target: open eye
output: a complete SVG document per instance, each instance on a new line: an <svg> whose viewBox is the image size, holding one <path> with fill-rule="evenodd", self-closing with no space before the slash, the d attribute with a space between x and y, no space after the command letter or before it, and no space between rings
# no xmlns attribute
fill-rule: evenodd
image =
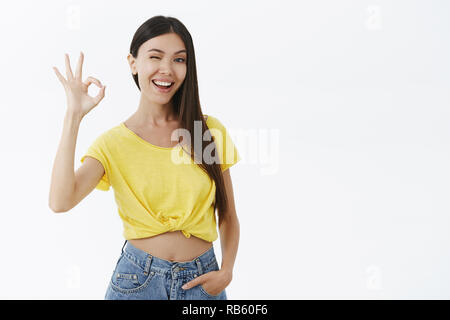
<svg viewBox="0 0 450 320"><path fill-rule="evenodd" d="M179 62L184 62L186 60L183 58L177 58L176 60L182 59L180 60L183 60Z"/></svg>

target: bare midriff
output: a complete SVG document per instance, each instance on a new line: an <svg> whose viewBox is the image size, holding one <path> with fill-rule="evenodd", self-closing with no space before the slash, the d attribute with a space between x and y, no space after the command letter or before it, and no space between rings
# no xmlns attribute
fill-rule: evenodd
<svg viewBox="0 0 450 320"><path fill-rule="evenodd" d="M199 238L192 235L187 239L180 229L176 231L163 233L155 236L139 239L132 239L128 240L133 246L150 254L156 257L173 262L184 262L191 261L205 252L213 246L213 243Z"/></svg>

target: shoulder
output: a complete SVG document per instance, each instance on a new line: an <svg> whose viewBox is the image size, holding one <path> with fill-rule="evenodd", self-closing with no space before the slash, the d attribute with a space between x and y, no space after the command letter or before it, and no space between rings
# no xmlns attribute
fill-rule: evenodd
<svg viewBox="0 0 450 320"><path fill-rule="evenodd" d="M212 126L217 126L215 125L220 124L220 122L216 117L211 115L206 115L205 113L204 117L207 124Z"/></svg>
<svg viewBox="0 0 450 320"><path fill-rule="evenodd" d="M118 134L120 134L120 125L116 125L116 126L110 128L102 131L98 134L95 140L95 144L96 143L104 144L107 143L116 139Z"/></svg>
<svg viewBox="0 0 450 320"><path fill-rule="evenodd" d="M207 124L218 125L222 125L222 122L215 116L208 114L203 114L204 118L207 123Z"/></svg>
<svg viewBox="0 0 450 320"><path fill-rule="evenodd" d="M209 129L217 129L221 131L226 130L224 125L217 117L210 115L204 115L206 118L207 116L206 123Z"/></svg>

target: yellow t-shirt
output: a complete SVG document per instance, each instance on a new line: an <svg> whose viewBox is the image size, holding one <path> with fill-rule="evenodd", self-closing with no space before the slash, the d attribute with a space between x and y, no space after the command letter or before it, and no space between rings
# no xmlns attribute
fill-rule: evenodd
<svg viewBox="0 0 450 320"><path fill-rule="evenodd" d="M214 207L216 184L194 161L188 153L183 150L180 144L173 148L160 147L147 142L125 126L123 122L118 125L104 132L96 138L81 159L82 163L87 155L94 158L102 163L105 173L95 189L106 191L113 188L119 215L123 223L124 229L123 234L126 240L149 237L169 231L181 230L188 239L192 235L213 243L218 237ZM207 125L216 142L221 168L224 171L242 159L224 125L215 117L205 115ZM223 145L227 145L224 153ZM209 154L215 155L210 149Z"/></svg>

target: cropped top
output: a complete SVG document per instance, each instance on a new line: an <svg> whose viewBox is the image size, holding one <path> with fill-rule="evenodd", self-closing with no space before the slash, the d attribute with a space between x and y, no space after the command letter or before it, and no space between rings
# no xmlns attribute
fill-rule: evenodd
<svg viewBox="0 0 450 320"><path fill-rule="evenodd" d="M95 188L106 192L112 187L119 215L123 223L123 235L127 240L149 237L170 231L181 230L187 239L192 235L209 242L215 241L218 237L214 207L216 188L215 182L191 157L180 144L172 148L156 146L143 139L127 127L121 123L102 133L94 140L80 160L82 164L86 156L97 159L103 166L105 173ZM222 172L237 163L241 158L230 136L223 124L215 117L205 115L206 121L210 134L214 136Z"/></svg>

